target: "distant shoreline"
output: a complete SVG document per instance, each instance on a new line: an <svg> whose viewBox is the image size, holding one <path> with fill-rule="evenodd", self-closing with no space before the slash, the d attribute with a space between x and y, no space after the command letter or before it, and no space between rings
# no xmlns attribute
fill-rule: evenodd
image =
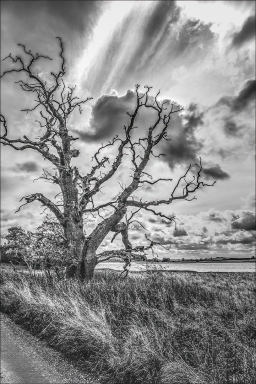
<svg viewBox="0 0 256 384"><path fill-rule="evenodd" d="M198 259L194 259L176 260L165 261L159 260L158 261L154 260L132 260L132 262L135 262L141 264L147 263L154 264L166 264L179 263L181 264L186 263L184 264L191 263L212 263L241 262L255 262L256 264L256 259L254 258L227 258L223 259L201 259L203 260ZM113 260L109 260L104 263L118 263L118 262L122 263L124 261L122 260Z"/></svg>

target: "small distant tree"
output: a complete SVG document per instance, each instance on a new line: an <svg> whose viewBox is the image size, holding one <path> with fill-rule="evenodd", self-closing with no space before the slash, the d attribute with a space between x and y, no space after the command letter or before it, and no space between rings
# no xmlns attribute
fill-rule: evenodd
<svg viewBox="0 0 256 384"><path fill-rule="evenodd" d="M6 253L10 255L10 261L12 265L12 262L18 263L16 262L25 263L29 269L32 269L34 264L34 256L32 242L33 242L32 237L32 233L24 230L20 227L10 227L7 234L4 238L8 241L5 245Z"/></svg>
<svg viewBox="0 0 256 384"><path fill-rule="evenodd" d="M66 72L66 64L62 40L58 37L60 45L60 68L56 73L52 72L49 75L50 80L45 81L34 69L40 59L52 60L49 56L31 52L23 44L18 44L23 51L23 55L19 56L8 55L5 59L12 63L12 67L1 75L20 74L24 75L17 83L23 91L32 94L36 103L30 108L24 109L24 112L38 111L38 118L37 123L41 132L40 137L36 139L31 139L24 134L22 138L10 139L8 132L9 128L5 117L1 114L1 121L3 128L1 143L18 151L33 150L38 153L52 165L55 171L51 173L45 171L42 178L59 186L62 199L61 205L50 200L40 192L24 197L24 205L37 201L52 212L63 229L67 253L67 259L76 264L81 278L89 280L93 277L95 266L100 262L116 256L121 257L125 260L125 266L129 265L133 257L144 252L155 245L154 241L149 241L148 245L133 247L129 239L128 233L129 227L136 214L141 210L146 210L152 214L170 221L174 221L174 216L169 216L154 209L159 206L169 205L175 201L189 199L201 187L208 185L201 181L201 174L202 168L201 161L195 167L194 173L190 173L191 164L172 188L167 184L170 191L168 199L157 198L151 201L137 200L133 193L139 188L145 185L154 185L160 182L171 183L171 178L159 178L153 181L151 176L144 171L151 159L155 156L154 149L163 141L168 139L167 130L173 113L179 113L182 109L173 103L169 106L166 101L159 101L159 93L154 97L149 96L150 87L146 86L142 93L138 84L135 89L135 102L134 109L128 112L130 122L125 126L121 137L116 137L106 144L101 146L94 156L94 164L89 172L83 175L73 163L73 159L79 156L79 150L74 147L74 143L78 138L72 136L69 125L69 118L77 108L82 113L82 105L90 99L79 100L75 93L75 87L68 87L63 80ZM122 187L116 198L103 204L96 204L96 198L102 186L112 178L122 163L127 150L130 154L132 166L129 184ZM121 234L124 248L117 250L98 253L99 246L110 232L114 232L115 236ZM155 117L147 128L142 131L139 139L133 136L136 125L136 120L143 109L154 112ZM100 214L101 210L107 208L110 214L101 220L90 233L85 235L84 228L84 217L96 213ZM115 146L117 154L113 162L104 154L104 150Z"/></svg>
<svg viewBox="0 0 256 384"><path fill-rule="evenodd" d="M63 228L55 217L47 215L43 222L36 230L33 234L33 251L39 262L41 267L45 272L49 274L52 269L57 275L60 278L64 276L64 270L65 270L69 260L67 258L67 250L66 237L65 239Z"/></svg>

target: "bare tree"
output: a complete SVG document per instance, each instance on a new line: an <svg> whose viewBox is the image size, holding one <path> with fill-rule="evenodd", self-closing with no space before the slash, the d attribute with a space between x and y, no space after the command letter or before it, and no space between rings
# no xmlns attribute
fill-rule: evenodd
<svg viewBox="0 0 256 384"><path fill-rule="evenodd" d="M90 99L81 100L75 96L75 87L67 87L63 79L66 72L66 65L62 40L58 37L60 45L60 54L61 64L57 73L51 72L51 79L50 84L43 80L33 69L39 59L53 60L49 56L34 54L23 45L19 44L23 51L23 56L8 55L4 60L10 60L13 65L10 69L4 72L1 77L15 73L21 73L26 76L17 82L24 92L30 92L34 95L36 103L32 108L24 109L26 113L37 110L39 116L37 122L42 131L41 137L33 140L24 135L23 138L13 139L8 138L8 128L6 118L1 114L1 121L4 131L1 137L1 144L9 146L20 151L31 149L35 151L52 163L55 174L44 171L43 178L58 185L62 198L62 207L50 200L41 193L36 193L24 197L25 205L34 201L38 201L55 215L63 229L67 248L68 258L77 265L80 275L83 279L90 280L93 276L95 267L99 262L109 259L114 256L122 257L128 267L132 258L157 244L150 240L148 245L133 248L128 236L128 229L138 211L145 210L166 220L173 221L175 217L166 215L154 208L159 206L170 205L173 201L187 199L202 186L208 185L200 180L202 168L201 161L196 165L197 169L193 174L190 166L172 189L167 199L159 199L152 201L146 201L136 199L133 194L137 189L147 184L155 185L160 182L169 182L173 180L160 178L154 181L144 170L152 157L157 156L153 151L160 142L168 139L167 130L172 114L182 111L174 103L168 106L167 102L158 100L159 93L153 98L149 96L150 87L145 86L145 92L140 92L138 84L135 89L136 101L133 112L128 112L129 118L129 124L124 127L123 138L117 136L105 145L101 146L94 156L94 165L89 173L82 176L77 167L72 165L72 159L79 156L79 151L73 147L73 142L78 139L72 136L68 125L68 118L77 109L82 112L81 106ZM116 198L103 204L97 205L95 198L104 184L113 177L123 161L126 150L131 154L132 172L128 185L122 187ZM140 138L134 139L135 122L142 109L154 111L155 119L146 131L141 132ZM109 251L97 254L97 250L104 239L112 231L115 236L121 233L124 249ZM100 214L101 209L109 209L109 216L101 220L88 236L84 234L83 227L83 219L84 215ZM103 156L104 150L109 147L117 147L117 154L112 164L107 156ZM129 209L130 218L126 217Z"/></svg>

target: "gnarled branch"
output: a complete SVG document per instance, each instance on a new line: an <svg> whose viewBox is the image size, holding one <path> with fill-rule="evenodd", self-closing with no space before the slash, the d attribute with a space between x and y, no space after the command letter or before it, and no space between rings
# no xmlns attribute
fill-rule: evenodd
<svg viewBox="0 0 256 384"><path fill-rule="evenodd" d="M51 210L59 221L61 225L63 225L65 220L64 217L64 216L56 204L55 204L41 193L36 193L24 197L20 200L25 200L25 203L21 205L15 213L20 211L21 207L26 205L30 203L36 201L38 201L43 204L42 205Z"/></svg>

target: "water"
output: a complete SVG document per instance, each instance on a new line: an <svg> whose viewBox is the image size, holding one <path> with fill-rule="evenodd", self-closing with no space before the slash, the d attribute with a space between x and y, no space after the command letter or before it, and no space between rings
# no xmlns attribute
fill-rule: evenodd
<svg viewBox="0 0 256 384"><path fill-rule="evenodd" d="M184 262L180 263L176 262L164 263L154 263L136 262L132 262L130 269L131 272L139 272L163 270L167 271L200 272L247 272L256 273L256 266L255 261L251 261L240 261L218 262ZM118 262L105 262L97 265L96 269L109 269L113 270L122 271L124 263Z"/></svg>

